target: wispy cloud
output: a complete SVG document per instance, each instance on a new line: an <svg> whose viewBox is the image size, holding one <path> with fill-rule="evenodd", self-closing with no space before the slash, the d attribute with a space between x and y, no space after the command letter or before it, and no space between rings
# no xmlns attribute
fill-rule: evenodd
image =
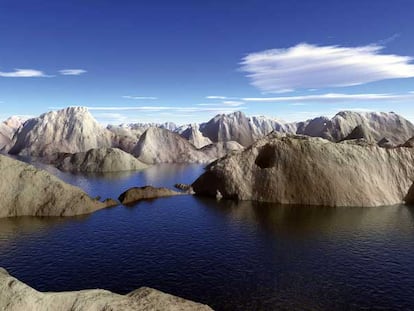
<svg viewBox="0 0 414 311"><path fill-rule="evenodd" d="M206 99L222 99L220 100L228 99L228 97L224 96L206 96Z"/></svg>
<svg viewBox="0 0 414 311"><path fill-rule="evenodd" d="M157 97L149 96L134 96L124 95L126 96L121 96L126 99L141 100L154 100L158 99Z"/></svg>
<svg viewBox="0 0 414 311"><path fill-rule="evenodd" d="M381 93L351 94L331 93L315 95L292 96L270 97L246 98L240 98L244 101L249 102L269 102L276 103L291 102L295 103L312 102L320 103L325 102L333 102L356 101L360 102L363 101L395 101L414 100L414 93L410 92L409 93L399 94L393 94Z"/></svg>
<svg viewBox="0 0 414 311"><path fill-rule="evenodd" d="M43 71L32 69L14 69L14 71L8 72L1 72L0 70L0 77L20 78L40 77L51 77L50 75L46 75Z"/></svg>
<svg viewBox="0 0 414 311"><path fill-rule="evenodd" d="M238 107L244 105L245 105L245 103L241 101L223 101L219 103L202 103L197 105L200 106L221 106Z"/></svg>
<svg viewBox="0 0 414 311"><path fill-rule="evenodd" d="M414 67L412 63L412 57L389 54L381 54L383 46L373 45L354 47L328 46L319 46L302 43L287 49L273 49L250 54L243 58L241 64L241 70L245 71L250 79L252 84L264 92L277 93L301 89L353 86L386 79L407 78L414 77Z"/></svg>
<svg viewBox="0 0 414 311"><path fill-rule="evenodd" d="M63 69L58 72L62 75L75 75L75 76L83 74L87 72L86 70L82 69Z"/></svg>

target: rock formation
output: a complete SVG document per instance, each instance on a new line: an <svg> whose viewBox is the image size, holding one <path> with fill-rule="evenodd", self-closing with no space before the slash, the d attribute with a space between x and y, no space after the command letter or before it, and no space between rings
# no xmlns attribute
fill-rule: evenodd
<svg viewBox="0 0 414 311"><path fill-rule="evenodd" d="M145 131L145 132L140 138L133 151L133 154L141 161L148 164L163 163L206 163L212 160L202 152L198 150L188 141L179 135L168 130L159 128L151 127Z"/></svg>
<svg viewBox="0 0 414 311"><path fill-rule="evenodd" d="M0 267L0 309L6 311L18 311L22 310L39 311L54 311L58 310L62 311L83 310L106 311L148 311L152 310L191 311L210 311L213 310L206 305L197 303L164 293L154 289L143 287L136 290L126 295L119 295L106 290L96 289L68 292L39 292L13 277L8 274L6 270Z"/></svg>
<svg viewBox="0 0 414 311"><path fill-rule="evenodd" d="M394 147L403 143L414 135L414 125L410 122L402 117L392 112L388 113L378 113L376 112L362 113L350 111L341 111L335 115L332 119L323 118L318 118L304 122L303 124L299 125L297 133L309 136L320 137L336 142L343 140L355 130L358 126L376 142L378 142L384 138L388 140Z"/></svg>
<svg viewBox="0 0 414 311"><path fill-rule="evenodd" d="M414 205L414 183L413 183L408 192L405 198L404 199L405 203L409 205Z"/></svg>
<svg viewBox="0 0 414 311"><path fill-rule="evenodd" d="M325 139L300 136L272 134L258 141L246 150L229 155L209 165L206 172L198 178L192 186L196 194L215 197L218 192L226 199L251 200L291 204L335 206L377 206L401 203L406 195L414 179L414 150L409 148L384 149L376 146L355 144L350 141L342 143L333 143Z"/></svg>
<svg viewBox="0 0 414 311"><path fill-rule="evenodd" d="M90 151L71 154L67 153L63 154L58 154L57 158L52 163L59 169L64 171L79 172L111 172L124 171L141 170L149 166L129 154L117 148L102 148L98 149L90 149Z"/></svg>
<svg viewBox="0 0 414 311"><path fill-rule="evenodd" d="M167 188L158 188L150 186L146 186L142 187L134 187L129 189L121 194L118 199L122 204L128 204L137 202L143 200L153 199L163 197L179 195L183 194L182 192L178 192Z"/></svg>
<svg viewBox="0 0 414 311"><path fill-rule="evenodd" d="M21 118L16 116L12 116L0 124L0 151L7 152L8 152L11 147L13 137L17 130L21 127L25 120Z"/></svg>
<svg viewBox="0 0 414 311"><path fill-rule="evenodd" d="M414 148L414 137L412 137L403 144L401 145L404 147L410 148Z"/></svg>
<svg viewBox="0 0 414 311"><path fill-rule="evenodd" d="M2 181L0 184L0 217L29 216L70 216L90 213L114 204L108 201L104 203L91 198L79 188L67 184L43 170L39 170L32 166L5 156L0 155L0 170L2 174Z"/></svg>
<svg viewBox="0 0 414 311"><path fill-rule="evenodd" d="M210 144L212 144L212 141L207 137L203 136L199 129L199 125L197 124L190 124L185 130L180 133L180 135L186 139L198 149Z"/></svg>
<svg viewBox="0 0 414 311"><path fill-rule="evenodd" d="M43 114L39 117L27 120L15 135L14 146L8 151L12 154L17 154L27 156L35 156L42 157L64 152L69 153L84 152L93 148L112 147L113 134L101 126L92 116L86 108L82 107L70 107L58 111L54 111Z"/></svg>
<svg viewBox="0 0 414 311"><path fill-rule="evenodd" d="M248 146L254 142L253 131L250 121L242 112L238 111L231 114L224 114L218 115L206 123L200 124L200 130L204 137L208 137L211 141L215 142L232 141L236 141L244 146Z"/></svg>
<svg viewBox="0 0 414 311"><path fill-rule="evenodd" d="M199 149L204 153L210 158L215 160L216 159L220 158L234 151L239 151L244 149L244 147L235 141L230 141L226 142L219 142L215 143L202 147L204 148Z"/></svg>

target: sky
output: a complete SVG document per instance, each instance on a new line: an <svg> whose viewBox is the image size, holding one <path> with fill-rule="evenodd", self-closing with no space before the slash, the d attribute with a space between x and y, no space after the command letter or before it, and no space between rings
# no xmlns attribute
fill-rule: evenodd
<svg viewBox="0 0 414 311"><path fill-rule="evenodd" d="M44 112L70 106L86 106L101 123L163 122L172 121L181 124L206 121L217 114L240 110L249 115L264 115L288 121L302 120L322 115L331 116L341 110L397 112L414 122L414 1L410 0L340 0L291 0L287 1L265 0L140 1L81 0L77 1L13 0L0 0L0 119L6 119L9 115L37 116Z"/></svg>

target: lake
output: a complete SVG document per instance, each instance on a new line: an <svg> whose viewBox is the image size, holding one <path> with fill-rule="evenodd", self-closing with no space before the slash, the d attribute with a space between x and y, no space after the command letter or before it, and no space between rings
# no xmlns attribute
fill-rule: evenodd
<svg viewBox="0 0 414 311"><path fill-rule="evenodd" d="M358 309L405 310L414 308L414 208L401 205L371 208L363 207L335 208L288 206L243 202L219 201L188 196L179 196L143 202L129 207L120 206L99 211L87 216L64 218L47 218L25 217L10 219L0 219L0 266L5 268L14 276L40 291L64 291L91 288L102 288L121 293L126 293L142 286L148 286L179 296L207 304L217 310L341 310ZM137 173L74 175L60 172L47 166L42 166L66 181L82 188L93 196L117 198L120 193L133 186L151 185L172 187L177 182L190 183L202 173L204 167L197 165L159 165Z"/></svg>

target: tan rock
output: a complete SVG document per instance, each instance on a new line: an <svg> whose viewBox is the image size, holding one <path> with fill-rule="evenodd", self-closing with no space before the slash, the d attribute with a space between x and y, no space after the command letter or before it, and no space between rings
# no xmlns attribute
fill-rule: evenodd
<svg viewBox="0 0 414 311"><path fill-rule="evenodd" d="M107 207L108 203L100 202L91 198L83 191L79 188L65 183L56 177L44 171L22 162L0 155L0 170L2 174L2 180L0 183L0 217L27 216L70 216L90 213L103 208Z"/></svg>
<svg viewBox="0 0 414 311"><path fill-rule="evenodd" d="M181 195L185 193L175 191L167 188L158 188L150 186L145 186L143 187L135 187L131 188L120 195L118 199L122 204L127 204L134 203L141 200L153 199L163 197Z"/></svg>
<svg viewBox="0 0 414 311"><path fill-rule="evenodd" d="M119 295L106 290L98 289L85 290L72 292L39 292L11 276L4 269L0 268L0 310L9 311L54 311L58 310L63 311L81 310L100 311L163 311L211 311L212 309L206 305L197 303L164 293L154 289L143 287L136 290L126 295Z"/></svg>
<svg viewBox="0 0 414 311"><path fill-rule="evenodd" d="M258 141L244 151L229 155L209 165L206 172L200 176L192 186L196 194L215 197L218 191L225 198L230 199L262 201L290 204L335 206L377 206L401 203L406 195L414 179L414 150L409 148L384 149L377 146L367 144L361 145L349 141L342 143L334 143L324 139L301 136L272 134Z"/></svg>
<svg viewBox="0 0 414 311"><path fill-rule="evenodd" d="M59 154L57 158L51 162L59 169L64 171L79 172L113 172L124 171L141 170L147 168L148 166L129 154L117 148L101 148L97 149L90 149L90 151L71 154L68 153L64 154Z"/></svg>

